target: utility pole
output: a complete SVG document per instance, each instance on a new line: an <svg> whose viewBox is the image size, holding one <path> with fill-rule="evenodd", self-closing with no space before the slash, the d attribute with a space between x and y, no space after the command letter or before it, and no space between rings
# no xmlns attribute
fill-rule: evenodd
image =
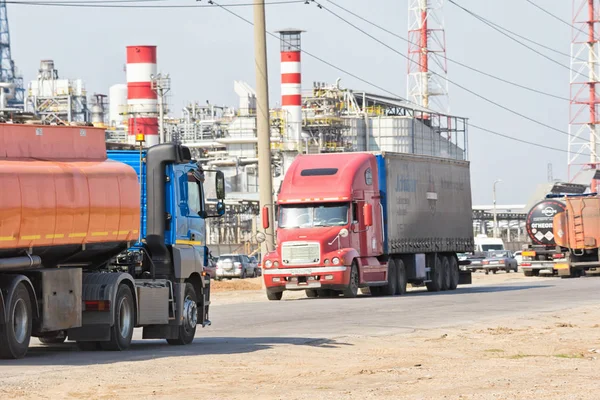
<svg viewBox="0 0 600 400"><path fill-rule="evenodd" d="M503 181L499 179L494 182L493 187L493 212L494 222L493 237L496 238L498 237L498 226L497 221L496 200L496 184L500 182L502 182Z"/></svg>
<svg viewBox="0 0 600 400"><path fill-rule="evenodd" d="M261 210L268 210L270 225L265 231L266 239L261 245L261 253L263 257L270 250L274 250L275 246L274 235L273 200L270 139L268 85L267 57L266 44L265 0L254 0L254 31L255 53L255 64L257 103L257 134L258 168L259 186L261 189L259 198Z"/></svg>

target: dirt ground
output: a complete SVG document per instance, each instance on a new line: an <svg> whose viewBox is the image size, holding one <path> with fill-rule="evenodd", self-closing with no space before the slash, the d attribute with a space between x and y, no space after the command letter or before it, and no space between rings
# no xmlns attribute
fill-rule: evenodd
<svg viewBox="0 0 600 400"><path fill-rule="evenodd" d="M60 366L48 373L0 377L0 399L256 399L446 399L598 399L600 359L600 308L587 307L533 316L519 320L498 319L492 323L420 331L394 336L362 337L341 337L334 340L314 342L306 345L272 345L256 351L234 354L180 356L83 366ZM475 274L477 284L485 280L492 284L513 279L524 280L522 274L501 274L486 277ZM265 297L261 290L237 290L234 299ZM218 292L214 304L225 298L226 292Z"/></svg>

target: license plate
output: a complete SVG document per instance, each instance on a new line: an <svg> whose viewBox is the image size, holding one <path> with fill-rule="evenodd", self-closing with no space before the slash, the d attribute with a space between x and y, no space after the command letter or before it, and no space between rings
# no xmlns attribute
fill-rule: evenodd
<svg viewBox="0 0 600 400"><path fill-rule="evenodd" d="M569 265L565 263L558 263L554 265L554 268L557 269L569 269Z"/></svg>

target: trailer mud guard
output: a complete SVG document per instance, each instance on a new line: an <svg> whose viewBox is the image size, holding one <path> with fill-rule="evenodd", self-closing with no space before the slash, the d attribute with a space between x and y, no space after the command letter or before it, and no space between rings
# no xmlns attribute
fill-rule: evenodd
<svg viewBox="0 0 600 400"><path fill-rule="evenodd" d="M23 282L29 293L31 301L33 314L33 319L35 320L39 318L39 312L37 296L29 278L24 275L16 274L17 275L9 274L1 274L0 279L0 325L4 325L7 319L5 299L11 297L13 292L19 283Z"/></svg>

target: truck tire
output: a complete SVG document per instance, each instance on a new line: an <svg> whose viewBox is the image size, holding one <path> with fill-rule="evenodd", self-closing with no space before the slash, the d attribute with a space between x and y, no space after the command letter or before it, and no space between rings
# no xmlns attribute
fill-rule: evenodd
<svg viewBox="0 0 600 400"><path fill-rule="evenodd" d="M451 285L451 278L450 274L451 274L450 268L449 259L447 256L443 255L444 256L440 256L440 260L442 267L442 288L441 286L442 291L444 291L449 290L449 289Z"/></svg>
<svg viewBox="0 0 600 400"><path fill-rule="evenodd" d="M524 272L523 270L524 276L529 277L533 276L533 274L534 276L533 271L531 271L525 270Z"/></svg>
<svg viewBox="0 0 600 400"><path fill-rule="evenodd" d="M351 270L349 280L347 287L343 291L343 296L349 298L353 298L357 297L358 293L359 285L359 274L358 267L356 261L352 261Z"/></svg>
<svg viewBox="0 0 600 400"><path fill-rule="evenodd" d="M396 294L397 282L397 270L395 262L391 261L388 265L388 279L386 285L380 287L381 295L386 296L393 296Z"/></svg>
<svg viewBox="0 0 600 400"><path fill-rule="evenodd" d="M402 260L398 258L393 260L396 266L396 276L397 280L396 295L402 295L406 294L407 284L406 268Z"/></svg>
<svg viewBox="0 0 600 400"><path fill-rule="evenodd" d="M282 299L283 292L282 291L276 292L271 291L267 289L266 292L268 300L273 301L278 301Z"/></svg>
<svg viewBox="0 0 600 400"><path fill-rule="evenodd" d="M431 281L426 283L427 290L431 292L439 292L442 288L443 275L442 266L439 256L435 255L434 259L434 263L431 274Z"/></svg>
<svg viewBox="0 0 600 400"><path fill-rule="evenodd" d="M449 290L455 290L457 287L460 280L460 273L457 260L455 256L450 256L448 257L449 261L450 279L450 283Z"/></svg>
<svg viewBox="0 0 600 400"><path fill-rule="evenodd" d="M64 331L59 331L50 336L38 337L38 340L43 344L59 344L64 343L66 339L66 335Z"/></svg>
<svg viewBox="0 0 600 400"><path fill-rule="evenodd" d="M307 289L305 292L306 296L309 298L316 298L318 297L318 293L317 290L311 289Z"/></svg>
<svg viewBox="0 0 600 400"><path fill-rule="evenodd" d="M7 302L6 313L6 323L0 326L0 357L6 359L16 359L23 358L27 352L30 342L32 326L32 307L29 292L23 283L19 283L15 288Z"/></svg>
<svg viewBox="0 0 600 400"><path fill-rule="evenodd" d="M178 337L175 339L167 339L168 344L173 345L186 345L192 343L194 339L196 331L198 318L197 297L196 293L192 284L187 282L185 287L184 294L183 319L182 323L179 327L178 332Z"/></svg>
<svg viewBox="0 0 600 400"><path fill-rule="evenodd" d="M110 330L110 340L106 342L100 342L102 349L112 351L120 351L127 350L130 346L133 334L135 323L135 310L132 292L130 288L125 284L121 284L118 289L113 310L114 316L114 323Z"/></svg>

